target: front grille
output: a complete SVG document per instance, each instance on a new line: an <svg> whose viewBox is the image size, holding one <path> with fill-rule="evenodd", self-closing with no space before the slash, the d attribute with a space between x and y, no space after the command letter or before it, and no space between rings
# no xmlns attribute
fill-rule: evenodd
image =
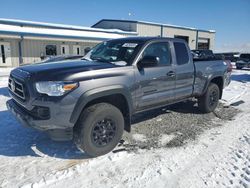
<svg viewBox="0 0 250 188"><path fill-rule="evenodd" d="M26 100L25 91L25 89L24 84L14 78L10 77L9 79L8 86L9 90L15 95L19 98L24 101Z"/></svg>

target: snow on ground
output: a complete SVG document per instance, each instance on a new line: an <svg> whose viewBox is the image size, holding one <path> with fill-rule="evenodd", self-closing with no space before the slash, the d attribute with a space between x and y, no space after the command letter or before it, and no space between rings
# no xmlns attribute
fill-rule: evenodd
<svg viewBox="0 0 250 188"><path fill-rule="evenodd" d="M196 140L187 142L186 144L179 147L165 147L153 149L140 149L136 151L112 153L96 158L89 158L77 150L71 142L54 142L50 140L46 134L30 129L21 127L19 124L7 110L5 104L9 97L7 90L7 77L0 77L0 183L0 187L115 187L198 187L250 187L250 92L250 70L234 70L230 86L224 90L222 103L226 106L233 106L241 111L232 121L218 120L223 125L206 130ZM164 144L172 140L175 135L162 135L161 142ZM134 139L141 141L145 140L144 135L135 134ZM161 122L161 118L157 118L156 122ZM0 69L0 72L7 72Z"/></svg>

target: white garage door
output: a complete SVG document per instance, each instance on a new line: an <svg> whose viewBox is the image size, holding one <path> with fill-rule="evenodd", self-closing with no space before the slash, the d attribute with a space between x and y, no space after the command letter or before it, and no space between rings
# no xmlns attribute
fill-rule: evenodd
<svg viewBox="0 0 250 188"><path fill-rule="evenodd" d="M69 45L61 45L61 55L69 55Z"/></svg>
<svg viewBox="0 0 250 188"><path fill-rule="evenodd" d="M81 53L81 46L79 45L74 45L73 48L73 54L76 55L80 55Z"/></svg>

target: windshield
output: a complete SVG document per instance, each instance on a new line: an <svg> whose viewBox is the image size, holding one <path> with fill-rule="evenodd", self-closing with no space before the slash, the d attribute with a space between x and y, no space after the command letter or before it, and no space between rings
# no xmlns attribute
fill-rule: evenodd
<svg viewBox="0 0 250 188"><path fill-rule="evenodd" d="M250 59L250 54L242 54L241 53L240 58L246 59Z"/></svg>
<svg viewBox="0 0 250 188"><path fill-rule="evenodd" d="M107 41L97 45L87 54L83 57L86 59L93 61L107 62L122 66L131 65L133 60L135 57L141 46L141 44L139 41L125 40L110 40L112 41Z"/></svg>

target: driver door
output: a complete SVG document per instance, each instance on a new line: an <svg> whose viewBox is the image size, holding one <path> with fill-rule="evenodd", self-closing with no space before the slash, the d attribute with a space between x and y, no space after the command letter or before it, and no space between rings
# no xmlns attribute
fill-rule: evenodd
<svg viewBox="0 0 250 188"><path fill-rule="evenodd" d="M155 42L149 44L144 50L140 58L141 59L146 56L155 56L159 58L159 62L156 66L138 68L135 74L136 78L137 88L137 94L136 105L137 111L141 111L145 109L151 108L159 105L159 106L170 103L175 98L174 94L175 84L175 71L172 65L170 47L168 42Z"/></svg>

